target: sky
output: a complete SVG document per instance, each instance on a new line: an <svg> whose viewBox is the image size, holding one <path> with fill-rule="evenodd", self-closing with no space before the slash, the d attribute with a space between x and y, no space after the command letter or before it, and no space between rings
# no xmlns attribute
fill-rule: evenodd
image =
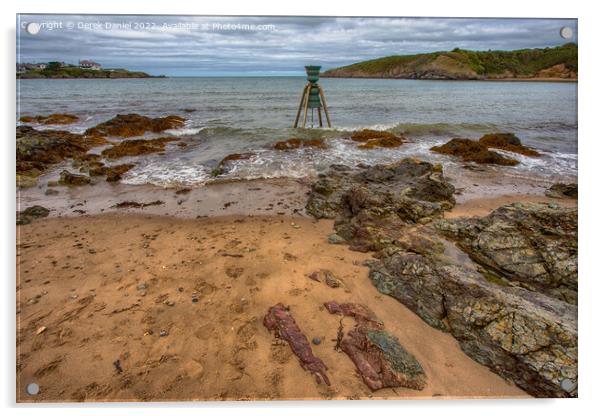
<svg viewBox="0 0 602 416"><path fill-rule="evenodd" d="M526 48L559 46L570 41L577 42L577 19L522 19L410 18L278 17L249 17L125 15L37 15L17 14L17 62L37 62L62 61L76 64L81 58L97 61L104 67L144 71L152 75L183 76L277 76L304 75L304 65L321 65L323 70L385 56L449 50L457 47L472 50L509 50ZM559 31L563 27L572 28L573 36L569 39L562 38ZM36 34L29 34L27 29L40 29Z"/></svg>

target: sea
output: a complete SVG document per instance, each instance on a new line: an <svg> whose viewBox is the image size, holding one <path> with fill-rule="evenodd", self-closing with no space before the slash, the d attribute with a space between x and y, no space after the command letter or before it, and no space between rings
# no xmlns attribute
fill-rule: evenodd
<svg viewBox="0 0 602 416"><path fill-rule="evenodd" d="M577 179L578 162L577 82L514 82L372 79L321 79L332 124L332 128L317 128L318 118L309 116L307 128L292 129L305 81L304 77L176 77L171 78L109 79L35 79L17 80L17 116L57 113L70 113L79 116L80 121L68 126L36 126L36 128L58 128L80 133L86 129L120 114L136 113L153 117L175 114L187 119L185 127L159 134L177 136L186 146L170 143L165 153L136 157L137 166L124 176L123 182L134 185L149 184L166 187L179 186L201 186L209 182L224 179L291 178L312 177L326 170L332 163L349 165L387 163L410 156L455 167L466 165L452 157L433 153L430 148L456 137L476 139L487 133L508 132L516 134L523 143L542 152L541 158L530 158L512 154L520 163L513 167L498 167L502 173L564 181ZM347 139L352 132L361 129L385 130L405 136L409 141L396 149L359 149L356 143ZM306 148L288 151L273 150L272 143L291 138L324 138L328 146L324 149ZM226 173L216 178L211 173L222 158L233 153L253 153L251 158L230 162Z"/></svg>

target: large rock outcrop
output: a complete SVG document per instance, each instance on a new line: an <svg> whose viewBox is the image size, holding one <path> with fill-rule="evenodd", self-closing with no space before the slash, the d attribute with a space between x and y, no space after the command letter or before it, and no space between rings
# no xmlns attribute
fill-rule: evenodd
<svg viewBox="0 0 602 416"><path fill-rule="evenodd" d="M532 290L547 294L572 304L577 304L577 208L561 208L554 205L517 203L499 208L489 215L482 218L475 217L440 221L436 223L437 228L447 236L458 242L459 246L475 261L510 281Z"/></svg>
<svg viewBox="0 0 602 416"><path fill-rule="evenodd" d="M334 218L337 237L346 241L353 250L375 251L375 259L368 262L372 282L381 293L392 296L412 310L433 327L450 332L468 355L537 397L576 397L578 380L577 367L577 208L561 208L554 204L517 204L501 207L485 218L441 219L443 210L453 207L453 188L438 169L428 163L405 159L393 165L354 169L336 165L313 185L307 208L309 212L320 218Z"/></svg>
<svg viewBox="0 0 602 416"><path fill-rule="evenodd" d="M401 235L405 226L409 224L427 222L442 215L444 211L452 208L455 203L453 195L455 189L443 175L440 167L415 159L407 158L389 165L378 165L371 167L361 167L356 171L345 166L335 165L314 184L306 207L307 211L316 218L336 218L335 227L338 234L349 242L354 249L361 251L378 250Z"/></svg>
<svg viewBox="0 0 602 416"><path fill-rule="evenodd" d="M175 129L184 126L185 120L179 116L171 115L164 117L152 118L136 114L120 114L109 120L86 130L85 135L92 136L112 136L126 138L136 136L140 136L148 132L158 133L170 129Z"/></svg>
<svg viewBox="0 0 602 416"><path fill-rule="evenodd" d="M392 250L370 264L370 278L380 292L392 296L415 312L431 325L437 328L448 331L460 342L461 347L470 357L504 377L511 380L530 394L539 397L568 397L577 396L577 310L575 306L543 294L516 287L500 285L489 280L481 273L470 268L455 264L441 256L430 256L399 250Z"/></svg>

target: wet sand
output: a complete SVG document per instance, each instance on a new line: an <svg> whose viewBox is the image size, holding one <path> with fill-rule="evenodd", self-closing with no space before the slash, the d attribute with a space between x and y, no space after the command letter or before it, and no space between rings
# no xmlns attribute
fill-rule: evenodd
<svg viewBox="0 0 602 416"><path fill-rule="evenodd" d="M17 282L17 401L122 401L300 399L529 397L526 393L466 356L452 336L432 328L396 300L378 293L368 278L368 269L361 263L371 255L351 251L344 245L327 244L327 237L332 231L333 222L286 216L227 216L200 219L128 213L107 213L99 215L43 219L18 227ZM372 393L357 375L354 365L345 354L334 350L340 317L329 314L321 304L331 300L365 303L384 321L385 326L422 365L428 378L425 390L385 389ZM326 363L332 386L317 385L312 375L302 369L288 345L277 341L261 324L267 309L280 301L289 306L299 326L309 339L320 338L321 345L312 345L315 354ZM308 274L320 268L332 270L345 287L333 288L307 278ZM31 381L40 384L40 395L30 397L24 390ZM343 320L346 327L352 320Z"/></svg>

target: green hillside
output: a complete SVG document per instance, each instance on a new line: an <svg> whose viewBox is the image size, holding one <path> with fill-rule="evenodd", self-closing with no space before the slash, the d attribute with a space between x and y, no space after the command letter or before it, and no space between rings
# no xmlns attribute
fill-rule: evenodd
<svg viewBox="0 0 602 416"><path fill-rule="evenodd" d="M144 78L151 77L150 75L144 72L131 71L119 68L115 69L97 69L97 70L81 68L76 66L62 66L57 63L59 62L50 62L45 69L31 69L23 73L17 73L17 78L29 79L30 78Z"/></svg>
<svg viewBox="0 0 602 416"><path fill-rule="evenodd" d="M496 79L527 78L553 78L576 79L578 71L578 46L574 43L568 43L560 47L537 49L525 49L510 51L470 51L457 48L448 52L438 52L412 55L392 56L366 61L326 71L322 75L326 77L400 78L423 79Z"/></svg>

